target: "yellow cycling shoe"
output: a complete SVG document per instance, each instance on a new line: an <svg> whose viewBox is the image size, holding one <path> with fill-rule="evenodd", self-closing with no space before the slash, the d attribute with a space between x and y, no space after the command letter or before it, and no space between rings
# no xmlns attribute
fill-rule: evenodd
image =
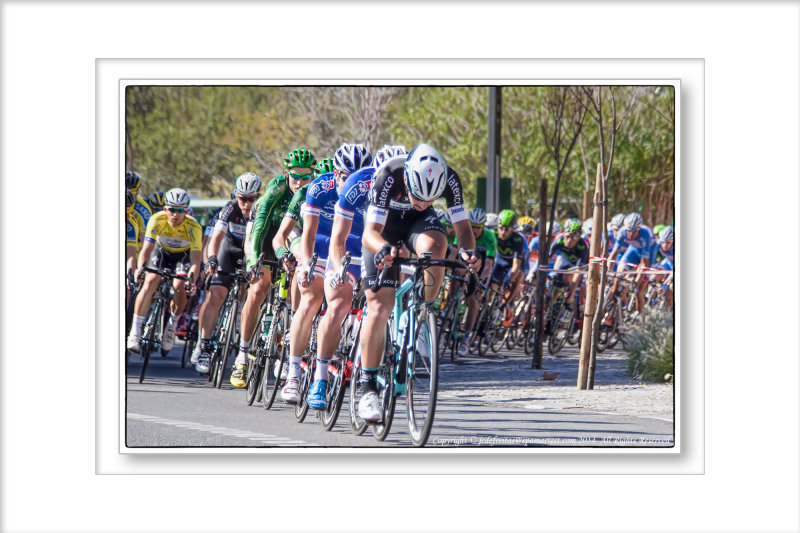
<svg viewBox="0 0 800 533"><path fill-rule="evenodd" d="M230 379L230 383L237 388L243 388L247 385L245 380L247 369L247 365L243 363L234 365L232 374Z"/></svg>

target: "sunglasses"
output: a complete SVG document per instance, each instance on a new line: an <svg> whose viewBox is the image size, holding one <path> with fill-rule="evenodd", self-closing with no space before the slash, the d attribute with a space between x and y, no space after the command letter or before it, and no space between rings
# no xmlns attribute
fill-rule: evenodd
<svg viewBox="0 0 800 533"><path fill-rule="evenodd" d="M251 203L256 201L258 197L259 196L240 196L242 195L238 196L238 199L241 200L246 203Z"/></svg>
<svg viewBox="0 0 800 533"><path fill-rule="evenodd" d="M185 213L186 211L186 209L185 208L173 207L167 207L168 211L172 213Z"/></svg>
<svg viewBox="0 0 800 533"><path fill-rule="evenodd" d="M498 230L501 230L508 231L512 228L509 226L504 226L500 225L502 226L498 226Z"/></svg>
<svg viewBox="0 0 800 533"><path fill-rule="evenodd" d="M580 235L576 234L565 234L564 237L566 240L567 238L574 239L579 239L580 237Z"/></svg>
<svg viewBox="0 0 800 533"><path fill-rule="evenodd" d="M312 174L299 174L291 172L289 172L290 177L296 180L298 180L305 181L311 178L312 178Z"/></svg>

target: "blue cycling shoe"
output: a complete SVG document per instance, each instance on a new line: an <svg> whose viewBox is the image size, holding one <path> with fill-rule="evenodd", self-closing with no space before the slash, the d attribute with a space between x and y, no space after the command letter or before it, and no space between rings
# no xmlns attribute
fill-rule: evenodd
<svg viewBox="0 0 800 533"><path fill-rule="evenodd" d="M308 391L307 402L310 408L317 410L323 410L327 408L327 399L326 395L327 391L327 381L321 380L315 380Z"/></svg>

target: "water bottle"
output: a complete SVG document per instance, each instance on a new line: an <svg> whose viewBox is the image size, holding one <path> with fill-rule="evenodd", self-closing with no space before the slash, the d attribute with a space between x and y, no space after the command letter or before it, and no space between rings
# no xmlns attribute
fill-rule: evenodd
<svg viewBox="0 0 800 533"><path fill-rule="evenodd" d="M273 317L273 313L268 313L264 318L265 326L263 330L262 337L265 341L269 334L270 329Z"/></svg>

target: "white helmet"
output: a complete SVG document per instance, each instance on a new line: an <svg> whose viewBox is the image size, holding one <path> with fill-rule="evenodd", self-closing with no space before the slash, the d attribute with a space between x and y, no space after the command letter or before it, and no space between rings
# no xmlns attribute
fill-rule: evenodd
<svg viewBox="0 0 800 533"><path fill-rule="evenodd" d="M366 167L372 164L372 156L367 150L365 146L361 144L349 144L345 143L338 148L333 157L335 169L352 173L361 168Z"/></svg>
<svg viewBox="0 0 800 533"><path fill-rule="evenodd" d="M562 232L563 231L561 226L558 221L554 221L553 224L553 230L551 233L552 237ZM550 224L549 221L546 225L546 229L550 229Z"/></svg>
<svg viewBox="0 0 800 533"><path fill-rule="evenodd" d="M189 207L190 198L187 192L180 188L173 188L166 192L164 198L164 206Z"/></svg>
<svg viewBox="0 0 800 533"><path fill-rule="evenodd" d="M485 228L492 230L497 228L499 223L499 218L498 214L494 213L488 213L486 216Z"/></svg>
<svg viewBox="0 0 800 533"><path fill-rule="evenodd" d="M440 197L445 190L447 179L447 167L441 155L432 147L423 143L414 148L408 156L404 165L404 181L409 194L420 201L430 202Z"/></svg>
<svg viewBox="0 0 800 533"><path fill-rule="evenodd" d="M665 226L659 233L659 237L662 242L674 241L674 228L671 226Z"/></svg>
<svg viewBox="0 0 800 533"><path fill-rule="evenodd" d="M486 224L487 220L487 215L484 209L476 207L470 211L469 216L469 220L471 225L478 226L482 226Z"/></svg>
<svg viewBox="0 0 800 533"><path fill-rule="evenodd" d="M590 234L592 233L593 223L593 218L591 217L585 220L582 225L583 227L584 232Z"/></svg>
<svg viewBox="0 0 800 533"><path fill-rule="evenodd" d="M236 179L235 186L235 192L241 195L252 195L258 193L261 186L261 178L254 173L250 172L245 172Z"/></svg>
<svg viewBox="0 0 800 533"><path fill-rule="evenodd" d="M376 170L387 161L397 156L408 155L408 152L405 146L401 145L383 145L374 156L373 165Z"/></svg>

